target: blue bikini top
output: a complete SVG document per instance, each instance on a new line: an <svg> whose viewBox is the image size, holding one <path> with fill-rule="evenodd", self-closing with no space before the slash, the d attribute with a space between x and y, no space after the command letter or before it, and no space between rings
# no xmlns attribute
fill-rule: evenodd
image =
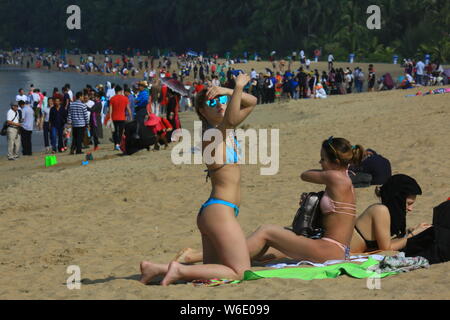
<svg viewBox="0 0 450 320"><path fill-rule="evenodd" d="M239 143L235 134L233 134L233 145L232 147L227 144L226 149L226 163L222 166L213 170L206 170L204 171L208 173L207 175L206 182L210 178L212 173L219 171L227 165L234 164L238 164L240 160L242 151L241 146ZM212 127L208 125L208 129L212 129L215 127Z"/></svg>

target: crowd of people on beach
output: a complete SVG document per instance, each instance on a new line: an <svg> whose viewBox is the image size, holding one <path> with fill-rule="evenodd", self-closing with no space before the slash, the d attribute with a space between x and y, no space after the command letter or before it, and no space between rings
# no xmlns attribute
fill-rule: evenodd
<svg viewBox="0 0 450 320"><path fill-rule="evenodd" d="M367 86L367 92L397 89L407 89L416 86L431 86L448 84L449 78L441 64L437 61L427 61L406 59L403 61L404 75L394 80L390 73L381 74L377 75L375 68L371 63L366 71L358 66L353 69L335 67L335 60L332 54L328 54L328 70L320 71L312 68L312 62L302 49L298 54L294 52L288 59L276 60L274 55L269 56L272 68L256 71L252 68L251 75L252 81L244 88L245 92L250 93L258 98L258 104L272 103L284 99L295 99L310 98L323 99L330 95L357 93L363 92ZM162 77L168 77L176 79L189 87L195 87L199 85L217 85L233 88L233 77L243 71L234 68L235 64L248 63L248 59L232 59L228 57L221 63L217 54L205 57L201 55L188 53L177 56L173 54L156 58L137 51L115 56L111 50L106 50L103 55L79 55L79 61L75 61L67 55L60 52L46 54L32 51L15 50L11 53L5 52L0 54L0 64L20 65L22 67L46 68L50 70L71 71L119 76L123 78L139 78L151 83L158 73L162 73ZM300 61L300 68L296 69L293 64Z"/></svg>
<svg viewBox="0 0 450 320"><path fill-rule="evenodd" d="M264 225L246 238L238 220L241 204L240 187L241 175L239 167L239 148L235 135L231 133L243 123L257 105L256 97L246 93L244 89L251 80L251 76L241 73L235 79L235 89L215 86L204 88L199 92L195 101L195 109L203 125L204 134L212 129L221 131L223 138L218 145L214 140L216 152L223 150L223 159L206 165L212 188L211 196L201 207L197 217L197 223L202 239L203 250L183 249L171 262L164 264L147 261L141 262L141 283L146 284L153 283L157 278L162 277L162 285L167 286L180 281L206 281L213 279L244 280L246 271L251 270L252 262L265 262L287 258L299 261L322 263L329 261L349 261L353 253L367 254L384 251L405 251L411 257L426 256L431 264L450 261L448 246L450 235L448 231L434 235L433 230L449 223L450 201L444 203L436 226L424 222L412 228L407 228L407 213L412 211L418 196L422 194L422 190L415 178L402 174L392 175L392 170L389 162L372 150L366 151L363 146L350 143L347 139L331 137L323 141L320 147L320 169L307 170L299 176L305 182L323 186L325 190L320 197L320 233L309 236L298 234L291 229L274 225ZM361 215L357 214L355 184L351 177L350 167L367 168L374 165L382 169L372 184L382 185L375 190L382 202L368 207ZM411 240L425 236L427 240L422 242L411 251ZM409 259L409 271L424 263L418 259ZM203 141L203 149L209 148L211 142ZM301 207L308 198L305 194L300 201ZM400 255L398 259L405 263L405 257ZM303 210L313 210L306 208L314 205L308 204ZM402 267L397 263L396 271ZM305 216L305 223L310 220Z"/></svg>
<svg viewBox="0 0 450 320"><path fill-rule="evenodd" d="M97 60L95 55L80 56L79 64L74 64L59 52L48 55L17 50L12 53L0 53L0 64L13 64L23 66L26 60L27 67L34 63L36 68L45 68L63 70L69 68L88 73L95 72L120 75L124 79L130 76L140 78L145 90L140 91L140 85L136 85L131 88L126 85L122 87L109 83L105 86L99 85L95 87L87 86L80 101L87 106L86 114L90 117L82 123L90 130L85 130L81 139L76 128L76 138L67 127L71 104L78 105L69 84L65 85L60 92L56 87L50 96L38 88L30 87L26 94L23 89L19 90L15 103L22 101L26 105L17 105L20 115L27 104L33 110L34 120L29 120L32 116L31 112L24 113L20 120L21 124L20 137L24 155L31 154L31 138L33 130L43 131L45 148L48 153L66 151L73 138L84 141L84 146L94 144L94 150L98 150L99 138L103 138L103 126L109 123L104 119L114 117L110 127L116 130L112 140L119 151L124 130L125 122L138 118L142 121L145 116L153 114L173 122L172 129L165 123L162 130L171 130L180 127L177 113L192 110L197 96L204 88L215 86L233 89L235 85L235 78L244 71L235 68L235 63L244 63L248 61L228 59L220 63L217 55L209 57L187 54L159 59L157 67L155 57L140 55L121 55L114 62L112 52L106 51L102 62ZM325 99L330 95L340 95L363 92L367 82L367 91L401 89L406 89L418 85L435 85L448 83L448 79L441 64L431 62L426 65L422 61L404 60L405 76L400 78L397 85L389 73L382 75L378 80L374 65L370 64L366 72L357 66L354 70L348 68L336 68L333 55L328 55L328 70L320 72L311 68L311 61L301 51L299 55L300 68L293 72L293 59L276 61L271 55L272 68L267 68L262 72L251 69L249 83L243 88L244 92L255 96L258 104L267 104L292 99ZM164 79L173 79L186 89L187 95L181 95L160 82ZM166 147L171 142L163 135L159 139ZM110 100L117 94L127 98L130 105L125 105L125 98ZM8 156L9 160L17 159L17 151ZM15 113L8 112L8 121L14 120ZM135 114L136 102L143 112ZM50 109L64 110L56 114ZM16 135L8 141L18 141ZM144 104L152 106L144 108ZM15 125L9 125L14 129Z"/></svg>
<svg viewBox="0 0 450 320"><path fill-rule="evenodd" d="M102 83L94 87L88 85L81 91L74 93L71 89L70 84L65 84L61 90L55 87L52 93L42 92L32 84L26 93L23 88L19 89L15 101L10 104L5 125L8 144L8 159L12 161L19 159L21 148L23 157L33 155L32 144L32 137L33 131L43 131L45 150L47 154L63 153L69 150L71 154L83 154L83 150L92 147L94 152L99 150L100 139L104 138L104 127L110 128L112 132L111 142L114 142L114 150L123 151L125 125L130 122L135 121L150 128L158 139L154 146L157 151L162 143L166 148L171 141L171 132L182 127L179 118L181 96L157 80L153 80L151 87L147 81L141 81L131 86L126 85L122 86L107 82L105 87Z"/></svg>
<svg viewBox="0 0 450 320"><path fill-rule="evenodd" d="M18 160L21 143L24 156L32 155L31 136L34 128L42 128L48 153L66 152L70 147L70 154L83 154L82 148L92 144L97 151L105 124L113 129L114 150L122 150L126 136L138 139L141 134L140 127L151 127L158 143L167 146L172 130L181 128L178 112L183 111L181 94L163 82L167 77L185 86L185 90L193 92L193 101L185 100L183 109L188 110L193 106L203 126L204 133L211 129L220 130L224 141L214 141L216 150L223 150L223 162L207 163L207 177L211 178L212 190L210 198L203 204L198 214L197 223L202 236L203 250L183 249L171 263L162 265L147 261L141 262L142 284L148 284L159 276L163 277L162 285L169 285L179 280L189 281L215 279L242 280L246 271L251 269L251 262L287 258L323 263L330 260L349 261L352 252L364 253L376 251L407 250L409 241L433 228L430 223L422 223L413 228L407 228L406 213L413 211L413 206L422 191L416 180L404 174L393 175L390 162L372 150L350 143L347 139L330 137L320 145L320 170L308 170L301 174L301 179L308 183L321 185L326 189L320 200L323 233L317 238L301 236L282 226L264 225L247 238L237 220L241 208L240 185L241 172L239 168L240 148L235 134L230 134L243 123L259 103L270 103L286 94L290 99L311 98L324 98L329 94L344 94L352 92L352 86L362 91L362 82L367 80L369 90L375 90L376 76L373 65L369 66L367 79L360 68L355 70L335 68L331 59L328 72L309 71L305 64L294 74L280 62L278 70L258 74L254 69L249 75L226 64L221 65L212 60L186 58L180 62L181 74L170 73L169 59L162 63L157 73L130 87L112 84L89 86L74 94L69 84L64 85L61 92L55 87L51 96L31 85L27 93L21 88L7 115L8 160ZM368 207L361 216L357 215L355 186L359 183L366 186L380 185L376 192L382 203ZM406 72L420 84L424 81L420 62ZM182 78L194 72L195 82L188 86ZM351 177L350 169L362 174L363 181ZM450 257L430 255L438 262L449 261ZM134 121L137 130L126 130L127 124ZM438 248L439 242L432 240L429 245ZM203 142L203 148L207 148L211 142ZM363 180L368 174L371 179ZM300 204L307 199L302 197Z"/></svg>

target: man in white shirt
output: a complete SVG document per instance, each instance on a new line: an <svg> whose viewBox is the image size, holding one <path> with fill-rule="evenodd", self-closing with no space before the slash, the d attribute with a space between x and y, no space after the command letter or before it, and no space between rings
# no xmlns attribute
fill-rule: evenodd
<svg viewBox="0 0 450 320"><path fill-rule="evenodd" d="M21 128L20 119L20 115L18 109L19 108L18 103L11 103L11 108L7 114L7 121L8 127L7 131L8 151L8 160L13 161L19 159L19 152L21 145L20 126Z"/></svg>
<svg viewBox="0 0 450 320"><path fill-rule="evenodd" d="M306 65L306 69L309 70L310 70L311 61L308 57L308 60L307 58L305 63Z"/></svg>
<svg viewBox="0 0 450 320"><path fill-rule="evenodd" d="M257 72L253 69L252 68L251 75L251 79L257 79Z"/></svg>
<svg viewBox="0 0 450 320"><path fill-rule="evenodd" d="M68 90L69 98L70 96L70 101L72 102L74 101L74 97L73 97L74 95L72 89L71 91L71 87L70 84L66 84L65 86Z"/></svg>
<svg viewBox="0 0 450 320"><path fill-rule="evenodd" d="M418 61L416 65L416 83L422 85L423 85L423 80L425 65L422 61Z"/></svg>
<svg viewBox="0 0 450 320"><path fill-rule="evenodd" d="M333 64L335 59L334 60L334 56L330 53L328 57L329 71L333 68Z"/></svg>
<svg viewBox="0 0 450 320"><path fill-rule="evenodd" d="M16 97L16 102L19 103L17 102L22 101L26 103L27 103L28 99L28 98L25 94L23 89L21 89L20 88L19 93Z"/></svg>

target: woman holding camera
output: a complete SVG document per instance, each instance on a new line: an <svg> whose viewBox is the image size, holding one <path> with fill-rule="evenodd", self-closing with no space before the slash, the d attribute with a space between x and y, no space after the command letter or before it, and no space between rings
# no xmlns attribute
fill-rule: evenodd
<svg viewBox="0 0 450 320"><path fill-rule="evenodd" d="M175 261L169 264L157 264L145 261L141 263L142 283L147 284L158 276L165 276L161 284L167 286L179 280L191 281L196 280L208 280L214 278L222 278L238 280L242 279L245 271L249 270L251 266L249 253L247 249L245 236L237 219L239 214L240 198L240 184L241 176L239 164L239 150L237 140L233 132L250 114L254 109L257 102L255 97L244 93L244 88L251 79L247 74L241 74L235 79L236 85L234 90L218 87L203 90L196 96L196 110L203 125L205 135L211 132L222 133L222 140L214 149L216 154L213 159L204 158L207 164L208 178L211 178L212 190L210 198L201 208L197 218L197 224L202 236L204 265L192 266L185 266ZM203 150L209 149L212 142L205 139L203 146Z"/></svg>

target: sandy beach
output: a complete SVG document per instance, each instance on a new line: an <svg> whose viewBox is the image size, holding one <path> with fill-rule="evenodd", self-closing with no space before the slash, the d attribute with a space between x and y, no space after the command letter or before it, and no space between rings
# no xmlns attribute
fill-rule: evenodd
<svg viewBox="0 0 450 320"><path fill-rule="evenodd" d="M87 166L81 166L82 156L58 155L59 165L46 169L42 153L13 163L0 158L0 274L0 299L65 299L236 300L245 299L268 300L339 299L450 299L449 263L382 279L382 290L368 290L366 281L343 276L337 279L308 281L269 279L211 288L196 288L191 284L180 284L165 288L153 285L145 286L139 283L139 263L143 260L164 263L170 261L184 247L201 248L200 234L196 226L196 217L199 207L209 197L210 185L205 183L204 166L196 165L174 166L171 160L171 150L156 152L143 151L131 157L122 157L112 151L112 145L102 145L102 149L94 155L95 160ZM246 122L246 127L260 129L280 129L280 170L276 176L260 176L260 165L242 165L242 205L239 220L245 232L249 234L262 224L290 225L298 206L298 199L301 192L320 191L318 187L301 181L298 176L307 169L318 168L320 143L330 136L341 137L375 150L392 161L393 173L404 173L416 178L423 190L423 195L419 197L413 213L408 216L408 227L432 220L432 209L450 197L448 160L450 156L449 108L450 94L405 98L406 94L415 94L419 89L332 96L326 100L306 100L259 106ZM81 266L82 290L68 290L66 268L71 265ZM357 189L358 213L377 201L373 188ZM388 70L395 77L402 73L400 66L376 65L377 77ZM181 116L183 127L192 131L195 114L187 113ZM261 70L263 64L250 63L244 67ZM354 64L352 69L358 65L366 71L367 64ZM327 64L321 63L318 71L325 70Z"/></svg>

